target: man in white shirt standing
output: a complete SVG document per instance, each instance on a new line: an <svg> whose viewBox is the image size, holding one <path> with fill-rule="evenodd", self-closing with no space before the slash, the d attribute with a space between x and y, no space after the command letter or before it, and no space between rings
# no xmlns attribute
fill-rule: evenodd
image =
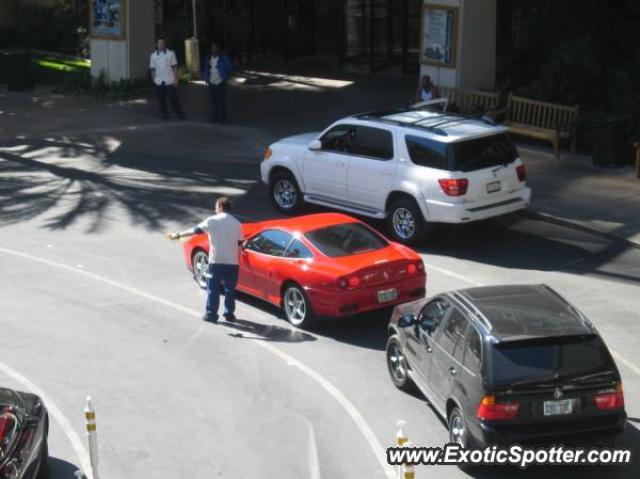
<svg viewBox="0 0 640 479"><path fill-rule="evenodd" d="M209 264L208 268L206 313L203 317L204 321L217 322L220 299L220 284L223 284L225 293L224 310L224 316L226 320L231 321L235 320L235 289L237 284L239 272L239 250L243 239L242 224L228 212L232 209L230 199L222 197L215 202L215 214L207 218L195 227L190 230L169 234L169 239L177 239L194 235L207 233L209 241Z"/></svg>
<svg viewBox="0 0 640 479"><path fill-rule="evenodd" d="M177 66L177 60L174 52L166 47L164 39L158 38L156 45L157 49L150 55L150 61L149 66L152 80L156 86L156 90L162 120L168 119L167 101L167 95L175 114L181 119L185 119L177 94L178 75Z"/></svg>

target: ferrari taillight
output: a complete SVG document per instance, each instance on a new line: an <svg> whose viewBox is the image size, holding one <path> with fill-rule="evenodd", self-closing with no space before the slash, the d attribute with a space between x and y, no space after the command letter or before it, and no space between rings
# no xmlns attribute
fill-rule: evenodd
<svg viewBox="0 0 640 479"><path fill-rule="evenodd" d="M359 276L354 274L355 275L351 275L345 276L338 278L337 282L337 286L339 290L354 289L360 287L362 284L362 280Z"/></svg>
<svg viewBox="0 0 640 479"><path fill-rule="evenodd" d="M424 265L422 261L423 260L418 260L409 264L407 267L406 272L411 275L420 272L424 271Z"/></svg>

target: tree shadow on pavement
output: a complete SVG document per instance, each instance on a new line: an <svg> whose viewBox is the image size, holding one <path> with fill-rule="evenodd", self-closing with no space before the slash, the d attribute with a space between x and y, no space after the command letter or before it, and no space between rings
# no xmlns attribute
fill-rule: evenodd
<svg viewBox="0 0 640 479"><path fill-rule="evenodd" d="M121 145L114 152L108 143L114 138L103 138L91 140L66 138L57 140L39 140L21 139L0 145L0 167L0 226L24 222L43 215L43 227L53 230L64 229L82 220L87 223L86 233L100 232L113 216L112 208L122 208L131 222L153 230L161 230L167 221L188 222L199 221L212 204L215 197L223 195L235 198L244 195L258 180L254 170L236 159L205 162L139 155Z"/></svg>

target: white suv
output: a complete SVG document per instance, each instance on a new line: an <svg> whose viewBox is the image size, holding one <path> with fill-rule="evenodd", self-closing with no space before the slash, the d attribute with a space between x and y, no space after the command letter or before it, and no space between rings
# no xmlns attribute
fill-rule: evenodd
<svg viewBox="0 0 640 479"><path fill-rule="evenodd" d="M407 244L415 243L422 235L428 223L465 223L503 215L528 207L531 193L525 182L525 168L505 128L475 118L427 110L401 109L392 111L366 113L345 118L334 123L321 133L308 133L285 138L273 144L266 150L261 167L261 180L269 185L271 201L276 209L287 214L295 213L304 201L379 219L386 218L391 234L397 241Z"/></svg>

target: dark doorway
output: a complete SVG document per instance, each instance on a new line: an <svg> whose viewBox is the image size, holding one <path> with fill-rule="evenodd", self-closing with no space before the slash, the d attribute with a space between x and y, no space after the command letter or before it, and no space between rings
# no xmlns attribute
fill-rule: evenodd
<svg viewBox="0 0 640 479"><path fill-rule="evenodd" d="M420 24L421 0L342 0L342 45L340 62L360 65L372 72L392 67L400 68L404 72L414 72L418 70L418 51Z"/></svg>
<svg viewBox="0 0 640 479"><path fill-rule="evenodd" d="M285 0L285 45L284 53L286 58L290 58L313 54L314 50L314 0Z"/></svg>

